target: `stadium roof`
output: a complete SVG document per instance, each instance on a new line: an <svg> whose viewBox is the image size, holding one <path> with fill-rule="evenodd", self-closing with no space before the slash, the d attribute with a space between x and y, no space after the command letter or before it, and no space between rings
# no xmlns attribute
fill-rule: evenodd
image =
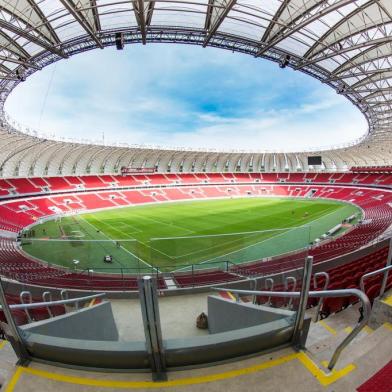
<svg viewBox="0 0 392 392"><path fill-rule="evenodd" d="M115 45L115 33L122 32L126 43L138 43L167 42L193 44L223 48L265 58L311 75L329 85L352 101L364 114L370 124L366 143L390 143L390 132L392 121L392 0L159 0L155 1L77 0L0 0L0 110L13 88L31 74L51 63L84 51Z"/></svg>

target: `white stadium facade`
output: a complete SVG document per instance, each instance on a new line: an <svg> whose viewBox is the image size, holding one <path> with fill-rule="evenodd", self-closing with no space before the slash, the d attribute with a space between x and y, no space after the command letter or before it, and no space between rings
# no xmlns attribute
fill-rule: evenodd
<svg viewBox="0 0 392 392"><path fill-rule="evenodd" d="M370 1L264 0L245 1L181 1L169 2L64 0L38 1L9 0L1 2L0 108L15 87L33 73L52 63L81 52L116 45L116 33L120 33L125 44L172 43L209 46L247 54L269 60L313 76L346 97L363 113L368 123L367 135L350 145L319 152L323 159L322 169L329 171L342 171L354 166L378 166L391 164L391 149L390 130L392 118L391 24L392 4L389 0ZM170 171L308 171L307 152L279 153L235 151L196 151L185 149L143 148L70 144L26 136L13 127L2 109L0 172L5 177L110 173L119 172L120 166L156 166L160 172Z"/></svg>
<svg viewBox="0 0 392 392"><path fill-rule="evenodd" d="M8 392L161 390L168 391L280 391L391 392L392 386L392 0L0 0L0 390ZM17 86L46 66L84 52L110 47L122 50L127 44L152 45L156 43L196 45L246 54L313 77L346 98L361 112L368 124L366 134L348 144L300 151L232 150L137 145L131 140L113 145L85 140L52 139L19 125L5 110L6 100ZM250 231L248 224L266 222L268 218L290 224ZM172 216L142 214L153 209L172 209ZM241 217L241 232L223 231ZM267 216L252 208L266 201ZM195 225L207 225L198 231L185 227L186 219ZM180 241L175 245L158 246L159 241ZM191 255L202 252L204 259L191 259ZM143 238L148 229L158 237ZM221 232L214 232L214 214ZM244 201L249 206L230 210ZM174 261L168 267L162 260Z"/></svg>

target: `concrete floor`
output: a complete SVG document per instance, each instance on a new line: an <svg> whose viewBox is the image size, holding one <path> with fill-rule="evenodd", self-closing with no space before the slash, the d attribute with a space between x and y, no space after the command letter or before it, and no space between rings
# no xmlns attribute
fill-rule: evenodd
<svg viewBox="0 0 392 392"><path fill-rule="evenodd" d="M208 334L208 330L201 330L196 327L196 318L202 312L207 313L207 299L208 293L162 297L159 298L159 306L163 339L174 338L178 338L203 335ZM139 299L133 300L111 300L113 313L118 329L121 341L140 340L145 340L143 325Z"/></svg>
<svg viewBox="0 0 392 392"><path fill-rule="evenodd" d="M289 348L243 360L197 369L169 372L167 377L173 384L163 384L151 383L151 373L105 373L62 368L41 364L34 362L26 369L18 370L14 378L16 358L9 344L0 345L0 376L9 382L5 387L5 392L74 392L107 392L136 390L145 392L152 389L175 392L183 391L234 392L242 391L257 392L293 391L304 392L355 392L358 387L391 359L392 345L392 327L384 326L374 331L368 329L364 331L348 346L337 365L336 370L341 372L342 377L332 380L325 369L322 360L328 360L339 343L345 338L357 321L358 317L358 307L351 307L318 323L312 323L306 351L300 354L307 358L302 362L298 353ZM192 336L207 332L198 330L195 326L196 316L202 311L206 311L206 293L197 295L160 298L160 310L164 338ZM138 301L126 300L114 300L112 306L122 340L143 338L143 329ZM347 372L347 365L355 366Z"/></svg>

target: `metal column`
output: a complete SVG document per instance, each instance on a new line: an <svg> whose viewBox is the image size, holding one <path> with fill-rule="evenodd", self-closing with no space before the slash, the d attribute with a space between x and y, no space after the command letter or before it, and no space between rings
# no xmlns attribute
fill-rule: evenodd
<svg viewBox="0 0 392 392"><path fill-rule="evenodd" d="M309 295L313 263L313 256L308 256L305 260L303 271L302 284L298 308L295 322L294 326L293 339L293 343L296 348L299 349L303 348L304 343L302 338L304 321L306 309L307 304Z"/></svg>
<svg viewBox="0 0 392 392"><path fill-rule="evenodd" d="M385 291L387 284L388 276L389 272L388 270L384 272L384 274L380 291L380 298L382 298L385 292ZM391 265L392 255L392 237L389 241L389 248L387 261L386 266L387 267Z"/></svg>
<svg viewBox="0 0 392 392"><path fill-rule="evenodd" d="M139 290L141 309L146 340L146 348L148 353L154 381L162 381L167 380L165 358L161 329L157 292L157 281L150 276L145 276L139 280Z"/></svg>
<svg viewBox="0 0 392 392"><path fill-rule="evenodd" d="M6 319L8 323L1 323L3 329L8 340L11 344L18 358L18 364L23 366L27 364L30 360L30 355L29 355L19 329L18 328L14 320L9 306L7 302L4 289L3 284L1 277L0 278L0 303Z"/></svg>

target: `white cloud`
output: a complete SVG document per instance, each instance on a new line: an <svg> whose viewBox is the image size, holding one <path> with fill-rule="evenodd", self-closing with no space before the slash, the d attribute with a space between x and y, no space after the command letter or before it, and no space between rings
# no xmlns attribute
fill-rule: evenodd
<svg viewBox="0 0 392 392"><path fill-rule="evenodd" d="M191 147L295 150L312 147L348 142L362 135L366 130L366 122L361 114L346 100L325 86L298 72L280 70L274 64L258 72L259 60L246 56L210 49L150 45L154 49L141 47L119 52L112 49L79 55L35 74L13 92L6 104L6 110L19 122L39 128L48 133L69 137L100 139L104 131L106 141L142 144L171 145Z"/></svg>

